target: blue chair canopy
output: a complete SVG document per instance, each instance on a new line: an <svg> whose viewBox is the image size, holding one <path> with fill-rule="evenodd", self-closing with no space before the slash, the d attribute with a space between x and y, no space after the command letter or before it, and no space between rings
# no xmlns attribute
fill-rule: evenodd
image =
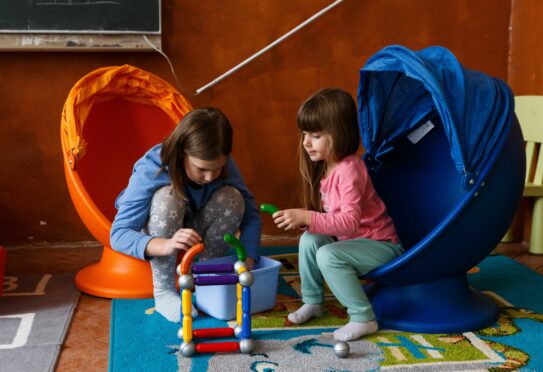
<svg viewBox="0 0 543 372"><path fill-rule="evenodd" d="M465 188L469 188L490 156L491 150L496 145L514 114L514 103L512 93L508 86L500 80L488 76L484 74L464 68L451 52L445 48L436 46L414 52L402 46L390 46L383 49L370 58L360 72L360 81L358 93L359 115L359 122L362 139L366 151L365 160L377 166L384 155L393 149L395 140L414 130L428 118L437 113L441 119L450 148L450 152L457 171L463 175Z"/></svg>

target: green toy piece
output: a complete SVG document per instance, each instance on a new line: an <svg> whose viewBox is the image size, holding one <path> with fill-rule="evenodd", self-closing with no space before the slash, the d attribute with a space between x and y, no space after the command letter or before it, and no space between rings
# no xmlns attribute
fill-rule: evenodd
<svg viewBox="0 0 543 372"><path fill-rule="evenodd" d="M260 210L269 214L272 215L276 212L280 210L278 207L272 204L261 204L260 206Z"/></svg>
<svg viewBox="0 0 543 372"><path fill-rule="evenodd" d="M228 244L235 248L237 256L239 261L244 262L246 261L247 255L246 251L242 243L234 236L230 234L225 234L224 237L224 241Z"/></svg>

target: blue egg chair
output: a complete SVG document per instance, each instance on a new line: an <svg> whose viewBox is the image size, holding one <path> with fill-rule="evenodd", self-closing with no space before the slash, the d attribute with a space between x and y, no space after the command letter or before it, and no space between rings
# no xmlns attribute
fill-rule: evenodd
<svg viewBox="0 0 543 372"><path fill-rule="evenodd" d="M358 96L360 129L365 152L364 158L377 192L385 202L406 251L403 255L366 275L370 283L366 288L381 327L413 332L436 333L452 333L476 330L493 324L497 319L498 307L491 298L470 287L466 272L485 258L497 245L511 223L522 194L525 174L525 154L523 137L514 113L514 101L509 87L500 80L464 68L450 51L441 47L431 47L415 52L401 46L389 46L372 56L361 70Z"/></svg>

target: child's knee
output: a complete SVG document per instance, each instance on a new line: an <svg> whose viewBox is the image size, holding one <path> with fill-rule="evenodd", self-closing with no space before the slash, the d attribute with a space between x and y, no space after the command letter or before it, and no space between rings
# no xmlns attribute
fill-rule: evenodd
<svg viewBox="0 0 543 372"><path fill-rule="evenodd" d="M245 211L245 201L240 191L232 186L223 186L214 192L211 198L209 203L219 206L219 210L229 209L233 216L242 217Z"/></svg>
<svg viewBox="0 0 543 372"><path fill-rule="evenodd" d="M168 215L170 210L184 210L185 202L179 198L175 191L171 185L167 185L158 189L153 195L151 202L151 213L158 214L164 214Z"/></svg>
<svg viewBox="0 0 543 372"><path fill-rule="evenodd" d="M318 266L321 270L337 265L340 261L336 254L338 248L333 246L333 244L328 244L321 246L318 250L316 255L316 259Z"/></svg>
<svg viewBox="0 0 543 372"><path fill-rule="evenodd" d="M321 247L334 241L330 236L319 234L313 234L306 231L301 235L299 242L299 250L300 254L308 254L312 256L316 256L317 252L319 251Z"/></svg>
<svg viewBox="0 0 543 372"><path fill-rule="evenodd" d="M154 194L151 203L149 217L147 224L147 229L149 230L149 234L154 236L167 237L173 235L178 228L182 227L185 210L185 203L177 195L170 184L159 189Z"/></svg>

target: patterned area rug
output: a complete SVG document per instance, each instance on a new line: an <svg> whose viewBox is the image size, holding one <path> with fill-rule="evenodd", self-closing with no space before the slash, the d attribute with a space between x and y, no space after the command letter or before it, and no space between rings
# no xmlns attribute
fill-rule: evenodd
<svg viewBox="0 0 543 372"><path fill-rule="evenodd" d="M291 247L276 247L265 251L271 257L282 262L276 305L272 311L252 316L253 338L258 341L255 351L249 355L238 353L198 354L191 358L185 358L178 353L179 340L176 335L179 325L169 323L153 312L153 300L114 300L113 306L110 360L110 371L132 370L199 371L372 371L389 369L423 371L451 371L482 370L501 371L520 370L531 371L543 369L543 295L543 277L512 260L499 256L489 257L470 272L469 278L471 285L493 297L501 308L499 320L493 326L479 331L460 334L421 334L384 330L358 341L349 343L351 352L348 358L340 359L333 352L332 331L347 322L347 314L331 293L327 294L324 317L307 322L302 327L291 324L286 318L288 312L300 306L297 256ZM194 329L222 327L233 324L204 316L195 319Z"/></svg>
<svg viewBox="0 0 543 372"><path fill-rule="evenodd" d="M3 294L0 298L0 371L53 371L80 293L75 287L73 274L47 274L42 275L8 276L4 277Z"/></svg>

